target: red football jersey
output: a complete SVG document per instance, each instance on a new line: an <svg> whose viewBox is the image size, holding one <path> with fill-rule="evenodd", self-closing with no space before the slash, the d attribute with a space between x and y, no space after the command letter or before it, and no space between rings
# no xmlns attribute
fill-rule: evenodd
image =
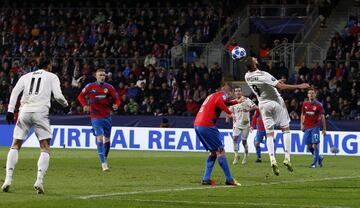
<svg viewBox="0 0 360 208"><path fill-rule="evenodd" d="M87 105L85 100L85 96L88 94L89 95L90 111L90 117L93 118L105 118L109 117L112 110L112 103L115 102L115 104L119 106L120 104L120 100L118 95L113 86L107 83L102 84L98 84L96 81L95 83L91 83L85 86L84 88L78 97L78 99L82 106L83 106Z"/></svg>
<svg viewBox="0 0 360 208"><path fill-rule="evenodd" d="M308 128L320 127L321 122L321 117L323 114L323 108L321 103L315 100L316 101L310 102L304 102L302 106L302 113L304 116L303 126L307 129Z"/></svg>
<svg viewBox="0 0 360 208"><path fill-rule="evenodd" d="M259 109L256 110L251 122L251 127L255 129L256 128L258 130L265 131L264 123L263 122Z"/></svg>
<svg viewBox="0 0 360 208"><path fill-rule="evenodd" d="M215 126L216 122L222 111L224 111L228 114L231 115L232 113L228 108L227 106L234 105L238 103L236 100L232 101L230 101L228 95L224 92L217 92L212 94L211 94L206 98L197 114L196 118L195 119L194 126Z"/></svg>

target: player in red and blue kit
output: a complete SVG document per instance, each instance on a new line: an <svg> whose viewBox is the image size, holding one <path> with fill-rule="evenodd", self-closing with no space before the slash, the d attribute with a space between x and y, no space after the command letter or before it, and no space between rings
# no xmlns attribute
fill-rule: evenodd
<svg viewBox="0 0 360 208"><path fill-rule="evenodd" d="M232 105L239 103L237 100L232 101L228 98L232 95L232 85L226 84L222 87L222 91L211 94L206 98L201 107L195 119L194 126L195 131L198 138L205 148L206 150L210 152L206 163L204 176L202 182L203 185L215 185L215 181L211 179L211 175L216 159L218 159L218 162L222 169L226 177L226 181L225 184L228 185L240 186L241 184L236 181L231 175L227 159L225 153L224 146L220 138L220 133L215 125L218 118L223 110L234 119L236 118L234 116L227 106Z"/></svg>
<svg viewBox="0 0 360 208"><path fill-rule="evenodd" d="M322 163L323 159L319 154L320 132L320 127L322 122L322 134L325 135L326 133L326 122L323 109L322 104L316 100L316 94L314 89L309 89L307 94L308 98L308 101L305 101L302 106L301 121L301 129L304 133L303 138L314 158L313 162L310 166L310 168L322 167Z"/></svg>
<svg viewBox="0 0 360 208"><path fill-rule="evenodd" d="M258 108L255 112L251 122L251 131L256 128L257 130L257 131L255 139L255 145L257 157L257 159L255 162L259 163L262 162L261 156L261 152L260 143L264 143L264 137L266 140L266 131L264 125L259 109Z"/></svg>
<svg viewBox="0 0 360 208"><path fill-rule="evenodd" d="M85 113L86 112L90 111L91 122L94 133L97 139L97 146L98 154L102 164L103 171L108 171L107 158L110 148L110 138L112 123L111 117L111 113L112 109L117 110L120 104L120 100L118 95L113 86L105 82L106 73L104 69L98 69L96 72L96 82L88 84L82 91L78 97L79 101L84 108ZM89 95L89 100L90 108L85 100L85 95ZM112 102L114 104L111 106Z"/></svg>

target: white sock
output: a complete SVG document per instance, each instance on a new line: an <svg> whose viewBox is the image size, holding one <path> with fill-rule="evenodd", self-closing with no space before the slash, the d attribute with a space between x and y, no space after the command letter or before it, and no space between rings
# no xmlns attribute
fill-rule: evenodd
<svg viewBox="0 0 360 208"><path fill-rule="evenodd" d="M273 138L274 140L273 136L267 136L266 141L267 146L270 159L270 161L275 160L277 159L275 159L274 150L274 142Z"/></svg>
<svg viewBox="0 0 360 208"><path fill-rule="evenodd" d="M6 176L5 180L11 183L13 174L13 172L18 161L18 150L16 149L10 149L7 156L6 171Z"/></svg>
<svg viewBox="0 0 360 208"><path fill-rule="evenodd" d="M38 162L38 168L37 177L37 181L42 182L48 168L49 164L50 156L48 152L41 152Z"/></svg>
<svg viewBox="0 0 360 208"><path fill-rule="evenodd" d="M238 143L234 141L233 142L233 147L235 155L236 157L238 155L239 147Z"/></svg>
<svg viewBox="0 0 360 208"><path fill-rule="evenodd" d="M247 144L243 144L244 148L244 154L247 155L248 153L248 144L246 143Z"/></svg>
<svg viewBox="0 0 360 208"><path fill-rule="evenodd" d="M291 141L290 132L284 132L283 135L284 140L284 144L285 160L286 158L289 162L290 160L290 155L291 145Z"/></svg>

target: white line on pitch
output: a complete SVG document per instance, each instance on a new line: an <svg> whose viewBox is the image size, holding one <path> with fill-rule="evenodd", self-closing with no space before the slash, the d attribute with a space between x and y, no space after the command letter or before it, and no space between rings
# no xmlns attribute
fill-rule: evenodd
<svg viewBox="0 0 360 208"><path fill-rule="evenodd" d="M340 206L336 206L316 205L299 205L283 204L269 203L241 202L219 202L199 201L185 201L179 200L181 201L173 200L157 200L137 199L119 199L123 201L142 202L165 203L173 204L178 203L182 204L203 205L222 205L237 206L241 205L242 206L247 206L245 205L252 206L257 206L266 207L270 206L283 207L306 208L350 208L352 207Z"/></svg>
<svg viewBox="0 0 360 208"><path fill-rule="evenodd" d="M107 194L90 195L82 196L81 196L77 198L84 199L88 199L104 197L115 196L131 195L142 194L150 193L169 192L185 191L190 190L201 190L208 189L227 188L234 188L234 186L202 186L198 187L187 187L181 188L167 189L149 190L134 191L128 192L109 193Z"/></svg>
<svg viewBox="0 0 360 208"><path fill-rule="evenodd" d="M277 185L285 184L300 183L314 182L321 181L336 180L351 179L360 178L360 176L340 176L338 177L330 177L314 179L295 180L289 181L279 181L277 182L261 183L256 184L242 185L246 187L258 186L262 186Z"/></svg>
<svg viewBox="0 0 360 208"><path fill-rule="evenodd" d="M132 195L143 194L151 193L170 192L176 192L180 191L197 190L213 189L224 188L236 188L233 186L202 186L198 187L187 187L179 188L167 189L145 190L126 192L108 193L106 194L88 195L78 197L78 198L83 199L89 199L105 197L116 196ZM243 185L244 187L263 186L277 185L286 184L301 183L314 182L321 181L336 180L351 179L360 178L360 176L340 176L338 177L331 177L315 179L300 180L286 181L273 182L265 183L251 184L247 185Z"/></svg>

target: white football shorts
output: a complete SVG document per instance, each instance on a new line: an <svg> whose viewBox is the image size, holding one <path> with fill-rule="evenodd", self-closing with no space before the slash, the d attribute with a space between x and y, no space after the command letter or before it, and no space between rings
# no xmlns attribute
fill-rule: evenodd
<svg viewBox="0 0 360 208"><path fill-rule="evenodd" d="M20 110L18 119L14 129L14 134L13 136L15 139L24 140L27 136L31 128L34 128L35 134L38 138L38 140L51 139L52 135L50 125L48 112L21 112Z"/></svg>
<svg viewBox="0 0 360 208"><path fill-rule="evenodd" d="M242 137L241 135L242 140L246 140L248 137L250 129L250 126L240 127L239 127L234 124L233 129L233 136L239 136L242 132Z"/></svg>
<svg viewBox="0 0 360 208"><path fill-rule="evenodd" d="M265 103L259 103L259 108L265 127L266 130L273 130L275 125L279 126L280 128L284 128L289 127L290 119L287 109L284 102L282 100L281 104L275 101L268 101Z"/></svg>

